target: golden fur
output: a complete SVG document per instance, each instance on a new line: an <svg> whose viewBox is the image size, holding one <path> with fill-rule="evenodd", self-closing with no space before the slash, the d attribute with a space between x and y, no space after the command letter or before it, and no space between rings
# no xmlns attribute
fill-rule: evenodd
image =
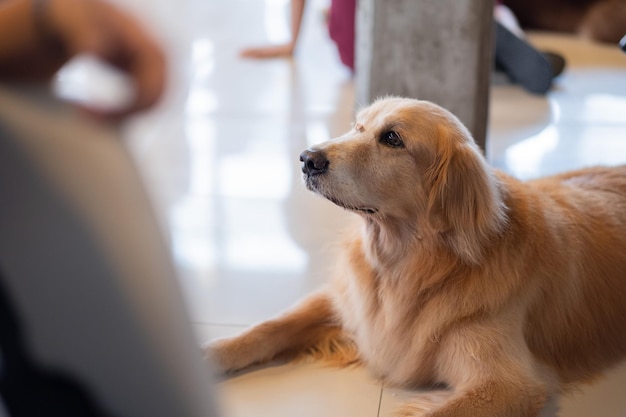
<svg viewBox="0 0 626 417"><path fill-rule="evenodd" d="M206 349L221 371L231 371L280 357L288 358L308 352L346 364L359 360L386 383L404 387L445 386L450 389L409 403L399 413L406 416L537 416L548 397L577 382L588 380L626 356L626 167L586 169L524 183L489 167L465 127L449 112L429 102L397 98L382 99L358 113L356 127L344 135L314 147L302 153L307 188L362 216L362 226L346 240L335 278L323 289L311 295L282 316L259 325L234 338L217 341Z"/></svg>

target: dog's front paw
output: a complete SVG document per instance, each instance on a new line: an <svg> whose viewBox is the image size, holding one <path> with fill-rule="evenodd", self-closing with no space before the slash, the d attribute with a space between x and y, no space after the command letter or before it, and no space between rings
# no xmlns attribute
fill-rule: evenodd
<svg viewBox="0 0 626 417"><path fill-rule="evenodd" d="M209 361L217 374L224 374L234 372L250 365L251 362L241 350L237 338L229 338L227 339L220 339L208 344L203 348L205 360Z"/></svg>
<svg viewBox="0 0 626 417"><path fill-rule="evenodd" d="M405 402L399 408L394 411L393 416L396 417L421 417L430 415L433 411L442 406L445 402L449 400L453 393L452 391L445 391L435 391L422 393Z"/></svg>

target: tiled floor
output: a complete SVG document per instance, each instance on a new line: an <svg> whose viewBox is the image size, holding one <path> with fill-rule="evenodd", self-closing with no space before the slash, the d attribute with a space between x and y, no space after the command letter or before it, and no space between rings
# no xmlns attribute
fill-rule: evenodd
<svg viewBox="0 0 626 417"><path fill-rule="evenodd" d="M322 19L323 0L309 1L302 37L294 60L252 61L240 59L236 54L244 46L285 40L288 35L288 0L210 0L166 1L133 0L129 6L154 25L167 46L173 61L170 91L162 106L128 126L129 144L143 172L171 239L171 244L194 325L201 340L236 333L244 327L271 317L322 283L333 264L333 237L349 218L348 214L307 192L301 184L298 155L307 146L346 131L353 113L353 87L349 73L340 66L335 50L327 38ZM546 97L532 96L514 85L494 86L491 99L488 156L492 164L525 179L590 164L626 162L626 56L612 48L561 36L536 34L532 38L536 44L565 54L569 66ZM405 394L385 389L362 369L335 370L314 363L266 368L220 383L226 416L387 416ZM626 417L626 365L605 380L562 401L561 417L595 416Z"/></svg>

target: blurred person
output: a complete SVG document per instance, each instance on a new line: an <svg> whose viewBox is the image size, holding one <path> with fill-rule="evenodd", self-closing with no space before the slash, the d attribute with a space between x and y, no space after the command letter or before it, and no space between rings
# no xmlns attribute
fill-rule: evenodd
<svg viewBox="0 0 626 417"><path fill-rule="evenodd" d="M335 42L342 63L354 72L354 50L355 28L356 0L332 0L326 16L330 38ZM282 44L247 48L241 52L241 56L248 58L272 58L289 57L293 55L298 41L306 0L291 0L291 37L289 41Z"/></svg>
<svg viewBox="0 0 626 417"><path fill-rule="evenodd" d="M100 0L0 0L0 79L39 80L48 80L70 59L79 54L91 54L116 67L129 76L136 89L135 99L127 108L105 112L91 108L84 109L90 114L117 119L148 108L156 103L163 93L166 76L166 63L162 49L136 20L112 5Z"/></svg>
<svg viewBox="0 0 626 417"><path fill-rule="evenodd" d="M550 89L553 79L561 73L565 66L565 60L558 54L550 52L541 52L537 50L524 39L524 34L511 10L499 2L495 5L494 14L496 22L495 68L506 74L512 82L520 85L528 91L537 94L544 94ZM356 0L331 0L330 6L327 17L329 35L336 45L341 62L354 72ZM259 59L289 57L293 55L298 41L306 0L291 0L291 37L289 41L282 44L247 48L240 53L242 57Z"/></svg>
<svg viewBox="0 0 626 417"><path fill-rule="evenodd" d="M510 81L521 86L531 93L544 94L551 88L553 79L562 73L565 67L565 59L559 54L553 52L536 50L525 38L525 34L514 13L499 0L494 7L494 19L496 23L494 54L495 70L504 73Z"/></svg>

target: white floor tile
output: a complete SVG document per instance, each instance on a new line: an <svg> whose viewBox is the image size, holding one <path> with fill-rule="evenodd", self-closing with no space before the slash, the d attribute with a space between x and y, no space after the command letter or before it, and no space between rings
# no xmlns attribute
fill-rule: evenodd
<svg viewBox="0 0 626 417"><path fill-rule="evenodd" d="M377 417L382 387L381 383L370 377L365 369L359 367L341 368L328 367L321 363L299 363L295 364L275 365L258 368L251 372L242 373L224 380L217 385L218 393L225 416L234 417L242 417L253 416L257 417L328 416L346 417L355 416L364 416ZM231 337L244 330L245 326L231 326L194 324L194 328L201 343L223 337Z"/></svg>
<svg viewBox="0 0 626 417"><path fill-rule="evenodd" d="M626 361L620 365L607 373L604 378L601 378L592 385L584 386L580 390L565 396L560 400L560 410L559 417L586 417L591 416L614 417L621 417L626 416L626 372Z"/></svg>
<svg viewBox="0 0 626 417"><path fill-rule="evenodd" d="M218 391L221 395L225 415L235 417L255 416L260 417L317 417L321 416L336 417L377 417L381 390L380 384L368 376L365 370L359 368L351 369L334 369L315 364L300 364L272 367L233 378L221 384Z"/></svg>
<svg viewBox="0 0 626 417"><path fill-rule="evenodd" d="M198 341L201 345L205 345L207 343L216 339L235 336L245 330L247 326L242 325L236 326L232 325L214 324L209 324L193 323L193 329Z"/></svg>

